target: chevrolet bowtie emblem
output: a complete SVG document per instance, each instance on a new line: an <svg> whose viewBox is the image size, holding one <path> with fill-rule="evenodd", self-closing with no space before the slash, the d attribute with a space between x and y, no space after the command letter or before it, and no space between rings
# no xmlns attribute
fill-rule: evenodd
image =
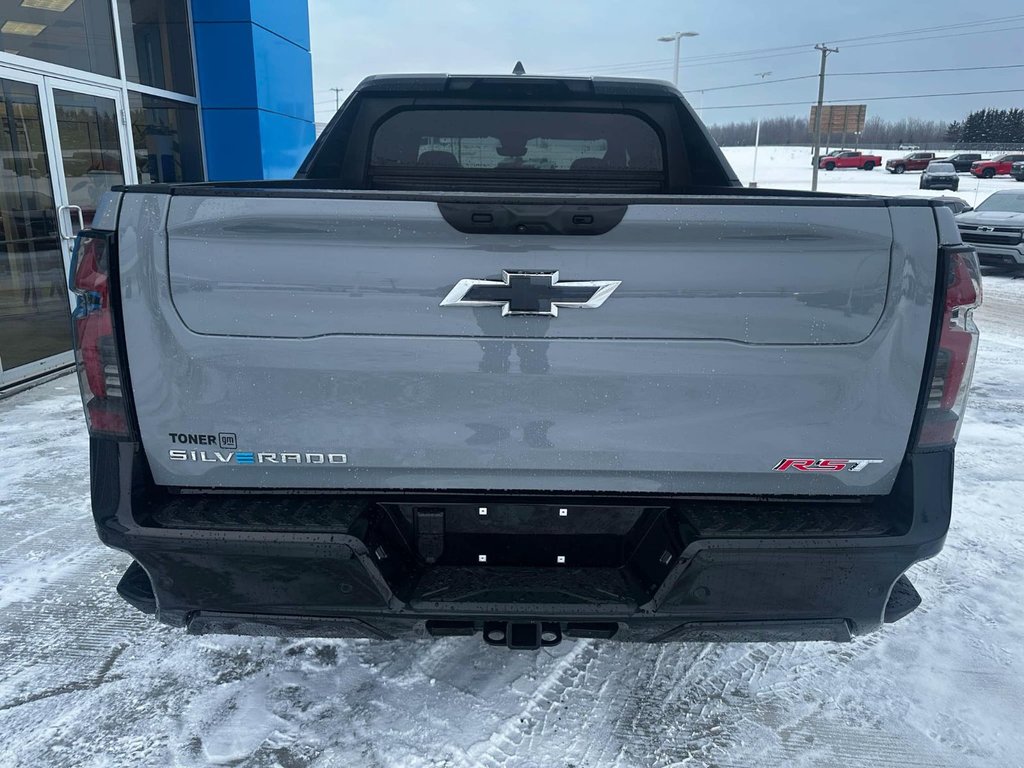
<svg viewBox="0 0 1024 768"><path fill-rule="evenodd" d="M622 281L572 281L560 282L558 272L531 272L503 271L501 280L463 279L456 284L441 303L441 307L457 306L472 307L499 306L503 316L516 315L557 316L559 307L576 308L595 308L601 306Z"/></svg>

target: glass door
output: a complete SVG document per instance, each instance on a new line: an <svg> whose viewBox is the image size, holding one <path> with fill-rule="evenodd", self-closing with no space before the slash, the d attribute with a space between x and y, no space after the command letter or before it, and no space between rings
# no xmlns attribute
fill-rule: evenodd
<svg viewBox="0 0 1024 768"><path fill-rule="evenodd" d="M70 349L66 264L57 221L56 167L45 91L42 77L0 67L0 387L73 361Z"/></svg>
<svg viewBox="0 0 1024 768"><path fill-rule="evenodd" d="M45 77L51 112L51 124L57 159L58 223L64 246L66 266L70 266L70 253L74 237L81 228L90 226L101 196L115 185L136 183L136 171L128 131L123 92L117 89L84 84Z"/></svg>
<svg viewBox="0 0 1024 768"><path fill-rule="evenodd" d="M127 129L123 91L0 67L0 388L72 362L69 311L74 301L67 287L71 251L77 231L90 225L101 195L115 185L136 182L137 175Z"/></svg>

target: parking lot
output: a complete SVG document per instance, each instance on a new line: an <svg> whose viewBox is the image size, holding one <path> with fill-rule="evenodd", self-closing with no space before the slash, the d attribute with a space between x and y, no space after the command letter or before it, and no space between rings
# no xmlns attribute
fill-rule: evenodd
<svg viewBox="0 0 1024 768"><path fill-rule="evenodd" d="M1006 189L1024 192L1024 184L1009 176L1000 176L990 179L979 179L968 173L960 173L959 192L919 189L921 172L890 173L882 168L876 168L871 171L855 169L838 169L831 171L819 170L819 191L858 194L908 195L925 197L956 196L975 206L994 192ZM810 188L812 169L810 149L806 147L761 147L758 152L757 179L758 186L768 188L806 190ZM754 147L732 147L724 149L725 154L742 182L747 185L752 179ZM862 148L862 152L881 155L883 162L909 154L903 151ZM956 150L935 150L938 157L952 155ZM1000 153L988 152L986 158Z"/></svg>
<svg viewBox="0 0 1024 768"><path fill-rule="evenodd" d="M644 646L575 640L537 653L490 648L474 637L414 643L186 636L137 613L118 598L113 588L130 559L98 544L89 512L88 447L76 379L68 375L0 401L0 762L0 766L418 766L753 766L1024 766L1024 663L1017 652L1024 640L1024 540L1020 532L1024 480L1011 464L1024 448L1024 280L987 275L985 304L977 315L982 338L968 417L960 438L952 527L944 553L910 571L924 606L905 620L849 644L707 644ZM896 176L877 170L822 173L822 190L917 195L917 173ZM761 148L759 185L806 188L811 173L805 149ZM1012 179L975 180L966 176L959 195L971 203L1015 183ZM742 179L749 180L752 149L727 152Z"/></svg>

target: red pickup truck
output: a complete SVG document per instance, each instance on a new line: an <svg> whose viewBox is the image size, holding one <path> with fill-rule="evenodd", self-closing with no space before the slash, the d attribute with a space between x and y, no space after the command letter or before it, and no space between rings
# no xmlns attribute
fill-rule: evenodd
<svg viewBox="0 0 1024 768"><path fill-rule="evenodd" d="M914 152L900 158L890 159L885 166L890 173L901 174L907 171L913 171L924 170L928 165L936 157L934 152Z"/></svg>
<svg viewBox="0 0 1024 768"><path fill-rule="evenodd" d="M972 163L970 173L975 176L981 178L991 178L997 175L1011 175L1013 162L1024 161L1024 154L1020 153L1013 153L1003 155L990 160L983 160Z"/></svg>
<svg viewBox="0 0 1024 768"><path fill-rule="evenodd" d="M840 168L858 168L869 171L881 165L882 157L875 155L866 155L856 151L843 151L833 155L822 156L819 161L819 168L830 171Z"/></svg>

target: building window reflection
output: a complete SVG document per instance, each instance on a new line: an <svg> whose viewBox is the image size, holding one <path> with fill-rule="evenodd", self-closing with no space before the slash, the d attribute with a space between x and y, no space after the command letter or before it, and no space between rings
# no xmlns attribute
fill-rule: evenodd
<svg viewBox="0 0 1024 768"><path fill-rule="evenodd" d="M0 78L0 366L9 370L70 350L69 307L61 248L57 235L56 216L38 92L34 86Z"/></svg>
<svg viewBox="0 0 1024 768"><path fill-rule="evenodd" d="M119 77L111 5L109 0L0 0L0 50L49 63L112 77Z"/></svg>
<svg viewBox="0 0 1024 768"><path fill-rule="evenodd" d="M125 76L128 81L188 95L195 95L195 80L193 71L191 43L185 0L118 0L118 12L125 65Z"/></svg>
<svg viewBox="0 0 1024 768"><path fill-rule="evenodd" d="M197 107L193 105L138 93L131 93L129 98L133 144L139 183L161 183L202 181L205 177L203 169L202 154Z"/></svg>

